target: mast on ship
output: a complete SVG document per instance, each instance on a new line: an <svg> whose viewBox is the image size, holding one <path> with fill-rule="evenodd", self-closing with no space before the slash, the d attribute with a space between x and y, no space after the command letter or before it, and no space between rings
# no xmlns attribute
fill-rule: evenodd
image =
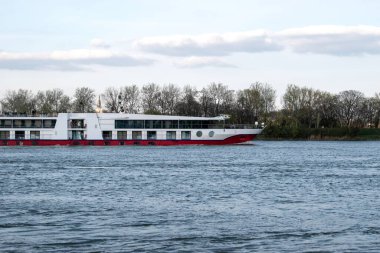
<svg viewBox="0 0 380 253"><path fill-rule="evenodd" d="M96 111L98 113L102 113L103 112L101 100L100 96L99 95L98 99Z"/></svg>

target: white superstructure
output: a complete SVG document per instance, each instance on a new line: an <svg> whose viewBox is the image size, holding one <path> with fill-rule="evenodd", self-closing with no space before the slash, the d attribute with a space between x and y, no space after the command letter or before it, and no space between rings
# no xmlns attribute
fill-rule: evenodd
<svg viewBox="0 0 380 253"><path fill-rule="evenodd" d="M74 142L78 145L101 145L102 142L106 145L122 145L131 143L145 145L164 145L197 144L218 144L218 141L224 141L239 136L243 139L228 141L224 144L246 141L254 138L256 135L261 133L262 129L255 129L254 126L243 125L225 125L226 116L212 117L193 117L158 115L132 114L106 113L61 113L56 117L46 117L42 116L34 117L11 116L9 115L0 117L0 140L10 141L14 140L26 145L28 145L28 141L34 141L31 145L51 145L55 144L42 141L54 141L58 145L73 144L67 141L81 141L79 142ZM7 145L12 145L12 142L7 142ZM93 141L88 143L84 141Z"/></svg>

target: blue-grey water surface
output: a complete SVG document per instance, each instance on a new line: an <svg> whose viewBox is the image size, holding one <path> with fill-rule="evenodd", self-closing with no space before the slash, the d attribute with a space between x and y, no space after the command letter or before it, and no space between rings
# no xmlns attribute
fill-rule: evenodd
<svg viewBox="0 0 380 253"><path fill-rule="evenodd" d="M0 251L31 252L244 252L380 252L380 142L269 142L259 141L252 145L216 146L142 147L0 147Z"/></svg>

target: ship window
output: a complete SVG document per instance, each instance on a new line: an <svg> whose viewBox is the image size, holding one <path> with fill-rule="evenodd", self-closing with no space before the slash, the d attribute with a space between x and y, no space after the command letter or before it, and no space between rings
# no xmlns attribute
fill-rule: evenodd
<svg viewBox="0 0 380 253"><path fill-rule="evenodd" d="M144 121L142 120L134 120L133 123L134 128L144 128Z"/></svg>
<svg viewBox="0 0 380 253"><path fill-rule="evenodd" d="M25 120L25 127L27 128L31 128L32 126L32 121L30 120Z"/></svg>
<svg viewBox="0 0 380 253"><path fill-rule="evenodd" d="M31 128L41 128L42 126L42 120L31 120Z"/></svg>
<svg viewBox="0 0 380 253"><path fill-rule="evenodd" d="M12 120L0 120L0 128L11 128L12 126Z"/></svg>
<svg viewBox="0 0 380 253"><path fill-rule="evenodd" d="M215 131L210 131L209 133L209 137L213 137L215 133L213 132Z"/></svg>
<svg viewBox="0 0 380 253"><path fill-rule="evenodd" d="M33 140L39 140L40 138L40 131L30 131L30 139Z"/></svg>
<svg viewBox="0 0 380 253"><path fill-rule="evenodd" d="M217 122L219 121L194 120L180 120L179 123L179 128L184 129L200 129L217 128L221 128L221 125ZM219 126L216 126L217 125Z"/></svg>
<svg viewBox="0 0 380 253"><path fill-rule="evenodd" d="M192 121L191 125L192 123L192 129L197 129L202 128L202 121Z"/></svg>
<svg viewBox="0 0 380 253"><path fill-rule="evenodd" d="M85 128L85 124L83 119L73 119L75 120L70 120L69 123L69 128ZM47 120L44 120L44 126L45 128L48 126L45 126Z"/></svg>
<svg viewBox="0 0 380 253"><path fill-rule="evenodd" d="M184 140L190 140L191 138L191 131L181 131L181 139Z"/></svg>
<svg viewBox="0 0 380 253"><path fill-rule="evenodd" d="M147 131L147 139L149 140L153 140L157 139L157 132L155 131Z"/></svg>
<svg viewBox="0 0 380 253"><path fill-rule="evenodd" d="M153 121L151 120L145 120L145 128L149 128L147 129L152 128L153 128Z"/></svg>
<svg viewBox="0 0 380 253"><path fill-rule="evenodd" d="M129 121L125 120L115 120L115 128L118 129L127 128L131 128L133 127L128 127L128 125Z"/></svg>
<svg viewBox="0 0 380 253"><path fill-rule="evenodd" d="M179 123L179 128L184 129L190 129L191 127L191 121L184 120L180 120Z"/></svg>
<svg viewBox="0 0 380 253"><path fill-rule="evenodd" d="M115 128L118 129L131 129L136 128L141 129L139 128L144 128L144 121L142 120L115 120Z"/></svg>
<svg viewBox="0 0 380 253"><path fill-rule="evenodd" d="M103 139L106 140L111 140L112 138L112 131L103 131L102 134Z"/></svg>
<svg viewBox="0 0 380 253"><path fill-rule="evenodd" d="M208 127L208 129L221 129L225 126L223 126L223 121L210 121Z"/></svg>
<svg viewBox="0 0 380 253"><path fill-rule="evenodd" d="M178 127L178 120L166 120L164 121L163 122L163 128L166 129L177 129Z"/></svg>
<svg viewBox="0 0 380 253"><path fill-rule="evenodd" d="M25 128L25 120L14 120L13 123L14 128Z"/></svg>
<svg viewBox="0 0 380 253"><path fill-rule="evenodd" d="M198 136L196 137L202 137L202 131L197 131L196 135Z"/></svg>
<svg viewBox="0 0 380 253"><path fill-rule="evenodd" d="M132 131L132 139L135 140L141 140L142 138L142 131Z"/></svg>
<svg viewBox="0 0 380 253"><path fill-rule="evenodd" d="M25 138L25 131L15 131L15 139L20 140L26 139Z"/></svg>
<svg viewBox="0 0 380 253"><path fill-rule="evenodd" d="M117 139L120 140L126 140L127 138L127 131L118 131L117 134Z"/></svg>
<svg viewBox="0 0 380 253"><path fill-rule="evenodd" d="M9 139L10 139L10 131L0 131L0 139L4 140Z"/></svg>
<svg viewBox="0 0 380 253"><path fill-rule="evenodd" d="M176 140L176 131L167 131L166 134L166 139L169 140Z"/></svg>
<svg viewBox="0 0 380 253"><path fill-rule="evenodd" d="M43 120L43 127L46 128L54 128L56 123L56 120Z"/></svg>
<svg viewBox="0 0 380 253"><path fill-rule="evenodd" d="M152 129L158 129L162 128L162 121L160 120L145 120L145 128Z"/></svg>
<svg viewBox="0 0 380 253"><path fill-rule="evenodd" d="M157 129L162 128L162 121L160 120L154 120L153 123L153 128Z"/></svg>

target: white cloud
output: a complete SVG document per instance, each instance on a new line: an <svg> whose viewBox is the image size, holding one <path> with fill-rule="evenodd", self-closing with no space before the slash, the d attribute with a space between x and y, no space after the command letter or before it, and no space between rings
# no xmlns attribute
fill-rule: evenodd
<svg viewBox="0 0 380 253"><path fill-rule="evenodd" d="M92 39L90 43L91 47L96 48L110 48L110 45L103 40L104 39L97 38L93 38L95 39Z"/></svg>
<svg viewBox="0 0 380 253"><path fill-rule="evenodd" d="M297 53L307 53L324 54L344 56L368 54L380 54L380 27L368 26L312 26L310 27L296 28L275 32L259 30L233 33L211 34L188 36L177 36L155 37L142 38L134 42L134 46L142 51L171 56L220 56L227 55L239 52L253 53L273 51L277 51L287 49Z"/></svg>
<svg viewBox="0 0 380 253"><path fill-rule="evenodd" d="M311 26L302 28L288 29L278 33L278 37L282 40L283 45L298 53L309 53L344 56L370 54L380 54L380 27L366 26Z"/></svg>
<svg viewBox="0 0 380 253"><path fill-rule="evenodd" d="M275 51L280 50L283 48L271 38L271 35L266 32L261 30L255 31L218 34L208 34L192 36L179 36L153 37L143 38L134 42L135 47L144 51L161 54L175 56L218 56L227 55L236 52L252 52Z"/></svg>
<svg viewBox="0 0 380 253"><path fill-rule="evenodd" d="M182 68L193 68L214 67L226 67L228 68L233 67L237 67L232 64L226 62L219 58L213 57L188 57L181 60L177 61L174 62L175 65Z"/></svg>
<svg viewBox="0 0 380 253"><path fill-rule="evenodd" d="M223 56L241 52L250 53L270 52L287 50L301 54L309 53L339 56L351 56L380 54L380 27L372 26L309 26L311 27L293 28L275 32L260 30L230 33L213 34L154 37L143 38L133 42L134 48L141 50L133 52L142 55L137 57L124 52L114 51L103 39L92 39L90 49L81 49L40 53L17 53L0 51L0 69L37 70L51 69L56 70L88 70L92 65L113 66L122 66L120 67L147 65L155 61L143 57L146 53L153 53L157 55L172 56L176 57L174 65L182 68L221 67L236 67L223 60Z"/></svg>
<svg viewBox="0 0 380 253"><path fill-rule="evenodd" d="M92 65L115 66L125 67L151 64L154 61L147 59L134 57L123 53L115 52L103 49L77 49L79 50L58 51L54 51L50 53L22 53L0 52L0 69L27 70L43 70L47 69L54 70L86 70Z"/></svg>

